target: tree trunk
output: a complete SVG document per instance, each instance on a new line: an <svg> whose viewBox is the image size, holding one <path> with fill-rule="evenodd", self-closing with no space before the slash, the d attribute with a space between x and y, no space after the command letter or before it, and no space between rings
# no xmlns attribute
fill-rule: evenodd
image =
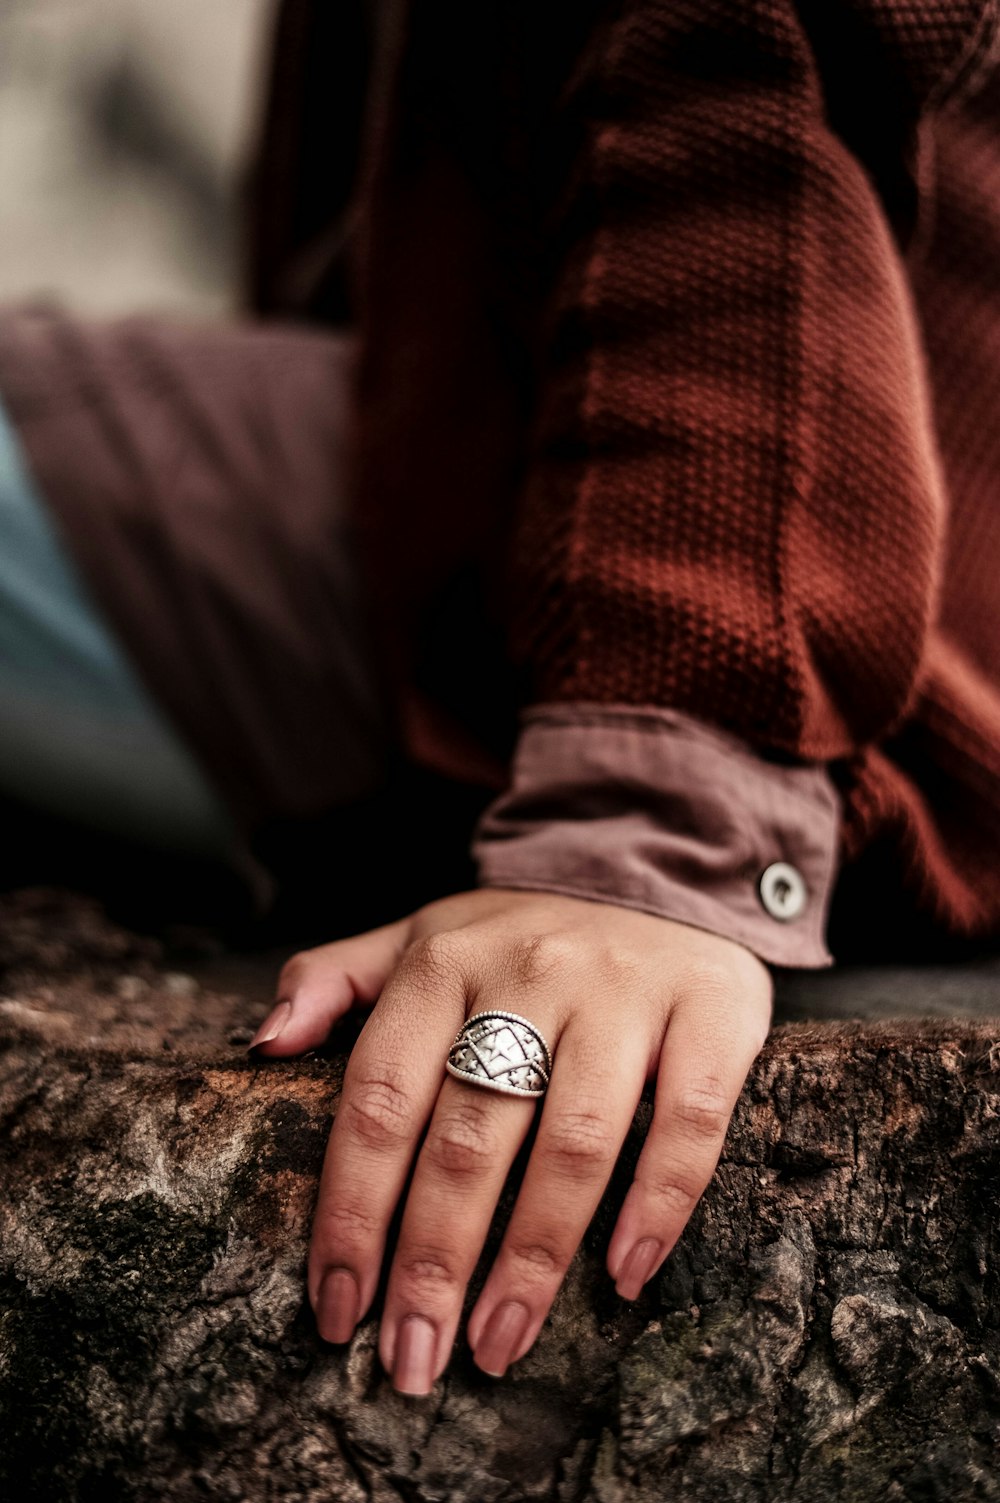
<svg viewBox="0 0 1000 1503"><path fill-rule="evenodd" d="M350 1033L313 1059L249 1065L244 1046L271 997L276 958L189 957L184 972L161 944L116 931L93 906L36 890L0 899L0 1424L0 1490L11 1503L103 1499L359 1500L551 1500L596 1503L834 1500L1000 1499L1000 983L996 969L969 968L995 1016L828 1021L778 1021L742 1093L716 1176L659 1277L633 1306L618 1300L603 1265L604 1249L650 1114L642 1107L610 1189L535 1349L499 1383L476 1370L460 1340L448 1372L424 1401L396 1396L379 1368L372 1315L345 1350L319 1341L303 1287L310 1215ZM885 973L879 995L904 1011L927 974ZM852 977L830 972L828 993L843 1012Z"/></svg>

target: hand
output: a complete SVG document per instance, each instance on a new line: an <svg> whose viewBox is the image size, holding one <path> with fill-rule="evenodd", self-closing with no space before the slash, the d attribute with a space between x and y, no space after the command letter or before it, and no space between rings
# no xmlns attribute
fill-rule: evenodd
<svg viewBox="0 0 1000 1503"><path fill-rule="evenodd" d="M773 987L768 967L744 945L689 925L609 904L532 891L492 888L451 895L387 926L295 955L280 973L278 1006L256 1036L261 1056L295 1055L322 1044L335 1021L356 1003L376 1003L351 1054L323 1168L309 1256L308 1293L323 1338L345 1343L375 1297L391 1219L413 1166L380 1329L380 1358L401 1393L426 1394L445 1367L455 1338L467 1284L480 1255L506 1176L535 1116L536 1103L459 1081L444 1070L456 1032L471 1013L498 1008L527 1016L543 1033L555 1059L536 1139L502 1244L468 1322L467 1335L479 1368L497 1377L531 1348L608 1181L647 1081L658 1076L652 1124L608 1248L607 1267L620 1296L633 1300L673 1248L717 1165L733 1108L770 1028Z"/></svg>

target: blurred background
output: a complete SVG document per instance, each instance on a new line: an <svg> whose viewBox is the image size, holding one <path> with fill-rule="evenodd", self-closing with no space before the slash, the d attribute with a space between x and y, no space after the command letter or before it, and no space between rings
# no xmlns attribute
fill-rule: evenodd
<svg viewBox="0 0 1000 1503"><path fill-rule="evenodd" d="M240 194L261 111L276 0L0 0L0 303L14 304L56 303L83 315L101 317L141 312L210 320L229 318L241 297ZM242 916L246 898L233 879L231 893L214 865L200 880L193 864L159 855L138 879L137 851L109 836L98 847L89 831L78 837L57 817L0 801L0 888L43 882L78 889L105 883L124 908L131 900L153 915L161 901L198 913L211 902Z"/></svg>
<svg viewBox="0 0 1000 1503"><path fill-rule="evenodd" d="M0 301L53 299L82 312L98 314L159 311L214 317L231 311L238 289L238 192L256 120L274 0L0 0Z"/></svg>

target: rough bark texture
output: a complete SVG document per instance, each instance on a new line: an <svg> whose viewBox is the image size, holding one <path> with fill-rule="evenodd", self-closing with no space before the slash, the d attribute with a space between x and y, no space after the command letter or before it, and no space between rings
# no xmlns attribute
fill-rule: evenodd
<svg viewBox="0 0 1000 1503"><path fill-rule="evenodd" d="M251 1067L244 1046L270 999L277 959L187 953L184 971L159 942L122 934L93 906L37 890L0 899L0 1492L13 1501L116 1499L515 1500L845 1500L1000 1499L1000 973L994 962L964 971L980 1017L782 1022L805 1006L792 978L779 995L778 1022L739 1102L718 1172L661 1276L633 1307L618 1301L602 1265L607 1238L649 1115L642 1108L613 1184L536 1349L499 1384L479 1374L460 1345L446 1377L426 1401L395 1396L378 1367L372 1317L345 1351L318 1341L302 1285L310 1217L349 1035L316 1058ZM881 1007L934 1012L941 974L858 976ZM810 977L814 1012L846 1013L852 977L830 973L823 1003Z"/></svg>

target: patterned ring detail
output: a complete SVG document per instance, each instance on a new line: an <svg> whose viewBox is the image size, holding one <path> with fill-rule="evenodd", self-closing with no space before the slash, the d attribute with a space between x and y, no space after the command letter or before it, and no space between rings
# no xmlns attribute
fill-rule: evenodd
<svg viewBox="0 0 1000 1503"><path fill-rule="evenodd" d="M548 1086L552 1063L550 1051L542 1035L530 1021L519 1015L502 1011L489 1011L470 1016L459 1031L449 1053L445 1069L456 1078L496 1091L519 1096L541 1097Z"/></svg>

